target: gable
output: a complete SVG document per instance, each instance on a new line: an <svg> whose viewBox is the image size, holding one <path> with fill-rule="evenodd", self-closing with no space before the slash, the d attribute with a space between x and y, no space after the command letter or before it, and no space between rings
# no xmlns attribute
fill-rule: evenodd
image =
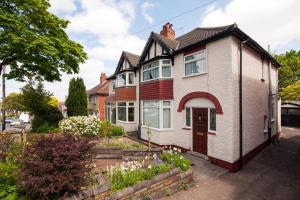
<svg viewBox="0 0 300 200"><path fill-rule="evenodd" d="M157 56L166 55L170 53L170 49L160 41L158 39L157 41L155 37L152 37L152 34L151 34L142 53L141 60L139 61L143 62L153 58Z"/></svg>

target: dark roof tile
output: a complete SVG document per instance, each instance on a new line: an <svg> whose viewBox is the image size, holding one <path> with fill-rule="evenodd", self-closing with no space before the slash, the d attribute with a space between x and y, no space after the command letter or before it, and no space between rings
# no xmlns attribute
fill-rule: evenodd
<svg viewBox="0 0 300 200"><path fill-rule="evenodd" d="M86 92L88 93L86 94L91 95L100 94L104 95L108 95L108 81L105 81L101 84L99 84Z"/></svg>

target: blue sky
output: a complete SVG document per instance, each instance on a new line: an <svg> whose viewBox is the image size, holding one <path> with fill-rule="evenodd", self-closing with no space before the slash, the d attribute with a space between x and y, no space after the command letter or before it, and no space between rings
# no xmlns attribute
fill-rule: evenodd
<svg viewBox="0 0 300 200"><path fill-rule="evenodd" d="M266 48L269 43L273 52L281 53L291 49L300 50L300 1L296 0L275 1L273 0L199 0L160 0L145 0L147 1L138 0L50 0L51 6L50 11L70 21L67 32L72 39L82 44L89 57L85 64L82 64L79 76L83 77L87 88L88 89L98 84L100 73L105 71L109 76L114 71L122 50L140 54L151 31L159 32L162 26L167 20L187 11L211 2L210 4L194 10L174 19L170 20L175 30L177 37L199 26L215 26L231 24L236 22L241 29ZM46 88L61 100L63 100L67 94L69 79L74 76L63 75L62 82L49 83L45 83ZM10 80L7 84L8 93L14 91L18 91L23 84Z"/></svg>

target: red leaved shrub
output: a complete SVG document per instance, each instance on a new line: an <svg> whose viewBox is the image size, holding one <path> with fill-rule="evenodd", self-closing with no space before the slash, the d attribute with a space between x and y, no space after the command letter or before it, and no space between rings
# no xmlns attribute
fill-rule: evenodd
<svg viewBox="0 0 300 200"><path fill-rule="evenodd" d="M24 152L22 160L21 181L21 185L25 190L27 195L33 199L56 199L65 195L79 191L82 186L87 183L87 177L91 169L91 149L93 146L88 138L77 138L71 135L54 135L46 137L42 137L35 143L33 145L27 146Z"/></svg>

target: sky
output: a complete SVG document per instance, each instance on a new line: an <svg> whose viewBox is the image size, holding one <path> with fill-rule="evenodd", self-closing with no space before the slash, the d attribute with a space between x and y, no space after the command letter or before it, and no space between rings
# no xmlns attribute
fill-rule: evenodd
<svg viewBox="0 0 300 200"><path fill-rule="evenodd" d="M77 75L62 75L62 81L53 83L45 82L45 88L51 92L63 102L68 92L68 86L70 78L79 76L83 78L87 89L89 89L99 84L99 79L101 72L105 72L109 76L114 72L122 51L128 51L136 54L140 54L148 38L151 31L160 32L162 25L168 22L172 23L176 33L176 37L186 33L197 27L206 27L227 25L234 23L266 49L269 43L273 53L283 53L292 49L300 50L300 0L294 0L194 0L121 0L50 0L51 6L49 10L62 18L69 20L70 24L66 30L71 39L82 44L88 55L86 62L80 66L80 73ZM13 80L8 80L6 84L7 86L7 95L11 92L17 92L26 83L20 83Z"/></svg>

